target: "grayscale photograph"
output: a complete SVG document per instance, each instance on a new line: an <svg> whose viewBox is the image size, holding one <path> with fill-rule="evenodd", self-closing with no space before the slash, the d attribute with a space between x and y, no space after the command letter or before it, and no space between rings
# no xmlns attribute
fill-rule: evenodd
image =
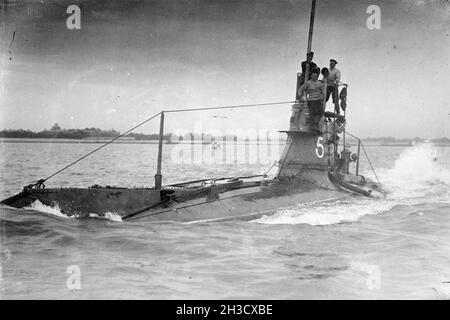
<svg viewBox="0 0 450 320"><path fill-rule="evenodd" d="M450 0L0 0L0 300L156 300L181 301L166 313L176 316L206 318L245 315L276 315L278 309L267 300L450 300L450 106L448 97L450 68ZM217 301L216 307L194 302L202 300Z"/></svg>

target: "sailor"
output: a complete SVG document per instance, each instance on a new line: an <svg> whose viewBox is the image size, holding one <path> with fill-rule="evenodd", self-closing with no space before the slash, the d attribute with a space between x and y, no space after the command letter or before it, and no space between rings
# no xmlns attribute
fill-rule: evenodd
<svg viewBox="0 0 450 320"><path fill-rule="evenodd" d="M310 67L309 72L310 70L310 74L313 69L317 68L317 66L312 60L314 56L314 52L310 51L312 52L307 53L306 58L307 56L306 60L301 63L302 73L304 76L306 73L306 66L308 63Z"/></svg>
<svg viewBox="0 0 450 320"><path fill-rule="evenodd" d="M313 122L318 130L320 120L324 112L323 104L325 93L325 84L317 80L319 78L320 68L314 68L311 72L311 79L307 81L299 88L298 95L300 97L299 101L304 101L304 95L306 94L307 105L309 109Z"/></svg>
<svg viewBox="0 0 450 320"><path fill-rule="evenodd" d="M338 86L340 82L341 78L341 75L340 70L335 67L337 63L338 62L334 59L330 59L330 67L328 76L327 80L327 84L326 103L329 99L331 94L332 96L332 100L335 106L335 112L336 114L340 114L339 100L338 91Z"/></svg>
<svg viewBox="0 0 450 320"><path fill-rule="evenodd" d="M306 58L306 60L301 63L301 68L302 72L300 75L300 77L299 86L303 85L305 81L306 69L307 64L309 64L309 72L311 75L311 71L317 67L317 66L312 60L314 56L314 52L310 51L312 52L307 53Z"/></svg>
<svg viewBox="0 0 450 320"><path fill-rule="evenodd" d="M323 67L321 71L322 77L322 79L320 80L322 83L326 83L328 80L329 73L329 69L325 67L324 68Z"/></svg>
<svg viewBox="0 0 450 320"><path fill-rule="evenodd" d="M306 67L308 63L309 65L309 72L311 75L311 71L317 67L317 65L312 61L314 54L314 52L310 51L306 56L306 60L301 63L301 66L302 72L297 74L296 98L296 100L300 100L300 98L298 95L298 91L300 87L301 86L305 83Z"/></svg>

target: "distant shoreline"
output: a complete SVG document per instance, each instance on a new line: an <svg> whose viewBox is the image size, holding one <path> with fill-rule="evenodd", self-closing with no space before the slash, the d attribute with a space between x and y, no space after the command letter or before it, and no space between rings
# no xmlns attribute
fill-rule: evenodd
<svg viewBox="0 0 450 320"><path fill-rule="evenodd" d="M79 143L86 144L97 144L106 143L112 139L73 139L53 138L55 139L49 138L0 138L0 143L70 143L81 144ZM158 140L117 140L112 143L123 144L158 144Z"/></svg>
<svg viewBox="0 0 450 320"><path fill-rule="evenodd" d="M112 139L73 139L53 138L55 139L47 138L0 138L0 143L61 143L84 144L103 144L108 142ZM120 139L113 142L115 144L158 144L159 140L120 140ZM164 139L163 144L183 144L187 145L193 142L189 141L171 142ZM201 144L205 145L209 145L213 142L206 140L202 142L201 140L194 140L193 143L197 145ZM237 144L241 144L245 143L257 145L256 140L254 141L247 142L240 140L238 140ZM270 144L284 144L284 141L279 141L278 143L274 141ZM229 144L235 144L231 140ZM262 145L264 143L259 143Z"/></svg>
<svg viewBox="0 0 450 320"><path fill-rule="evenodd" d="M0 143L50 143L73 144L103 144L111 140L109 139L83 139L43 138L0 138ZM367 141L362 140L364 146L368 147L372 146L395 147L406 147L415 145L411 142L394 142L390 143L385 142ZM158 144L158 140L120 140L120 139L113 142L115 144ZM191 144L191 141L169 142L165 140L163 144ZM434 146L450 147L450 143L436 142L431 142ZM194 144L198 145L199 144L210 145L211 141L200 141L195 140ZM239 145L245 143L253 145L257 144L256 140L247 142L238 140ZM353 147L358 145L355 143L347 143L345 145ZM283 141L278 142L274 141L270 144L284 144ZM228 144L235 144L231 140ZM419 142L416 144L421 144L426 142ZM259 142L262 145L267 144Z"/></svg>

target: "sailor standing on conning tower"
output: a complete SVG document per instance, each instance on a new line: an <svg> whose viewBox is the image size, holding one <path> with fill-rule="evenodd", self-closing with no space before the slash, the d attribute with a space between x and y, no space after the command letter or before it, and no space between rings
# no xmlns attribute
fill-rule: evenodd
<svg viewBox="0 0 450 320"><path fill-rule="evenodd" d="M296 93L298 93L298 89L305 83L305 80L309 80L309 74L318 66L312 60L314 56L314 52L310 51L312 52L308 52L306 56L306 60L301 63L301 68L302 72L299 74L297 74L297 84ZM296 96L296 100L299 100L300 98L297 94ZM308 71L308 77L306 77L307 69Z"/></svg>
<svg viewBox="0 0 450 320"><path fill-rule="evenodd" d="M305 81L306 69L307 64L309 64L309 68L310 72L316 68L318 66L312 60L314 56L314 52L310 51L312 52L307 53L307 59L301 63L301 68L302 72L300 85L303 85Z"/></svg>
<svg viewBox="0 0 450 320"><path fill-rule="evenodd" d="M315 126L315 129L319 130L319 122L324 112L323 104L325 93L325 84L319 81L318 80L320 69L316 68L311 71L311 79L307 81L299 88L298 93L299 98L300 96L300 101L304 101L303 95L306 94L306 99L308 108L312 117L313 122Z"/></svg>
<svg viewBox="0 0 450 320"><path fill-rule="evenodd" d="M337 63L338 62L334 59L330 59L330 68L328 71L327 84L326 103L329 99L331 94L332 94L332 100L335 106L335 112L336 114L340 114L339 100L338 87L341 79L341 75L340 70L335 67Z"/></svg>

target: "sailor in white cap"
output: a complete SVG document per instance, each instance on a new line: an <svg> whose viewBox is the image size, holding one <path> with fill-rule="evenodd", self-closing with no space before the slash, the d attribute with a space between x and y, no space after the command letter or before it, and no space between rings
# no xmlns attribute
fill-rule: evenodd
<svg viewBox="0 0 450 320"><path fill-rule="evenodd" d="M330 66L329 73L327 79L327 88L326 101L328 101L331 94L332 94L332 99L335 106L335 113L338 114L340 113L339 101L338 90L338 86L341 79L341 75L340 70L335 67L337 63L338 62L334 59L330 59Z"/></svg>

